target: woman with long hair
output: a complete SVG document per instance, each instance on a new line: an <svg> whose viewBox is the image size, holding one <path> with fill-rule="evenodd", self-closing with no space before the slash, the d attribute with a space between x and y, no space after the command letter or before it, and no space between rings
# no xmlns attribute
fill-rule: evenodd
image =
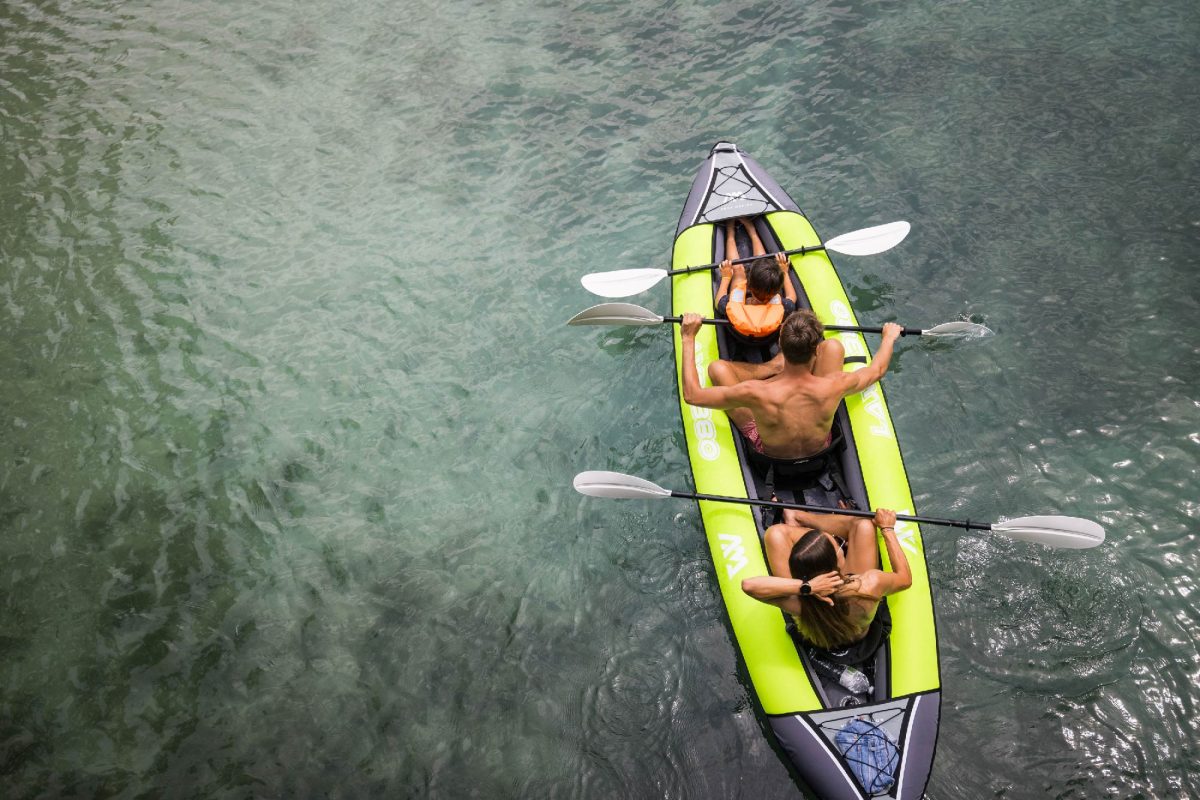
<svg viewBox="0 0 1200 800"><path fill-rule="evenodd" d="M773 575L744 579L741 588L750 596L783 609L794 618L797 631L805 641L826 651L846 647L865 638L883 597L907 589L911 584L911 571L895 532L896 512L878 508L873 521L837 514L820 515L797 512L787 515L793 524L781 523L768 528L764 538L769 569ZM874 530L880 528L892 570L886 573L879 568L879 554Z"/></svg>

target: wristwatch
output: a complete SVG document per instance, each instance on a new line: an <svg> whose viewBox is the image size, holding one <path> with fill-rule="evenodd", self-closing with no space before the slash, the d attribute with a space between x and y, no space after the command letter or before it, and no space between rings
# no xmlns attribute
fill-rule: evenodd
<svg viewBox="0 0 1200 800"><path fill-rule="evenodd" d="M806 579L805 581L802 582L799 592L800 595L808 595L812 593L812 588Z"/></svg>

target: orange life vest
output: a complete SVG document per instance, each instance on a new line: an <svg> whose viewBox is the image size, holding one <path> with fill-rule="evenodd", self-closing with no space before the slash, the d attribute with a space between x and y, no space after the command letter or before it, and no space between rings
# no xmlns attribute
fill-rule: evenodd
<svg viewBox="0 0 1200 800"><path fill-rule="evenodd" d="M757 338L762 338L777 332L784 318L784 309L781 296L777 293L767 304L750 304L745 301L746 290L743 284L731 290L726 306L726 315L736 331L745 336Z"/></svg>

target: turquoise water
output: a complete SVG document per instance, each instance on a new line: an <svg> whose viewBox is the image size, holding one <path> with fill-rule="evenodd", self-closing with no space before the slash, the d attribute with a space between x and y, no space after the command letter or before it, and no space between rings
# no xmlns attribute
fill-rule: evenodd
<svg viewBox="0 0 1200 800"><path fill-rule="evenodd" d="M1156 798L1200 794L1196 498L1200 443L1200 102L1200 9L1193 2L791 3L27 3L0 8L0 776L10 797L766 797L795 793L784 766L765 738L737 664L694 505L585 501L569 488L575 471L614 468L683 489L690 481L673 389L673 355L663 329L567 329L562 322L594 301L577 282L586 271L666 264L675 222L695 168L717 139L734 138L790 190L826 237L899 218L913 222L913 235L884 256L835 259L861 319L925 326L967 316L996 330L995 339L962 345L904 342L885 383L920 511L984 519L1054 512L1101 520L1110 537L1100 550L1068 552L944 530L926 531L943 667L944 713L929 798ZM665 312L662 287L631 300Z"/></svg>

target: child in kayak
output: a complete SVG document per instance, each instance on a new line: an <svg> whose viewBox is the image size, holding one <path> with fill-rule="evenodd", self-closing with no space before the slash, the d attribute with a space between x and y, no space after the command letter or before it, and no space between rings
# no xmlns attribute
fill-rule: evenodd
<svg viewBox="0 0 1200 800"><path fill-rule="evenodd" d="M799 634L807 643L826 650L845 648L863 640L868 633L882 597L910 588L912 579L907 559L895 533L896 516L894 511L878 508L873 521L844 515L799 513L795 518L800 525L777 524L767 530L764 539L771 575L744 579L741 586L745 593L762 602L777 606L793 617ZM875 531L876 526L881 531L893 571L885 572L880 569Z"/></svg>
<svg viewBox="0 0 1200 800"><path fill-rule="evenodd" d="M739 255L736 243L734 221L726 221L726 258L720 265L721 280L716 295L716 312L718 317L729 319L735 334L738 338L751 344L761 344L771 341L776 334L784 318L796 309L797 296L789 275L790 261L781 253L776 253L773 260L769 258L753 224L743 217L739 221L749 238L752 246L752 256L763 256L750 263L748 272L742 264L734 265L730 262Z"/></svg>

